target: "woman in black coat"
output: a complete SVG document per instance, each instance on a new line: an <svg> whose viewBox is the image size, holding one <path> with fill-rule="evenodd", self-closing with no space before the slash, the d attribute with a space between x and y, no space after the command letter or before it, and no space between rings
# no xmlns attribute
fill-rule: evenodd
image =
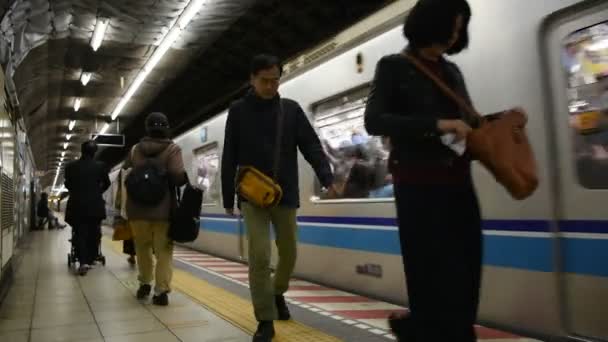
<svg viewBox="0 0 608 342"><path fill-rule="evenodd" d="M65 171L65 185L69 192L69 198L66 210L66 220L73 228L75 234L74 238L76 250L80 264L79 274L85 275L97 257L101 234L101 221L106 218L105 205L103 194L111 185L107 169L103 163L95 160L95 155L98 148L95 141L90 140L82 144L81 149L82 154L80 159L67 165Z"/></svg>
<svg viewBox="0 0 608 342"><path fill-rule="evenodd" d="M433 72L466 101L470 101L463 77L458 67L444 57L461 52L468 46L468 25L472 13L466 0L419 0L406 20L403 32L410 44L402 53L383 57L378 64L365 115L365 125L370 134L390 137L392 148L388 164L394 181L400 239L410 307L410 314L400 317L394 316L388 321L400 341L447 341L470 342L476 341L474 326L477 316L480 289L482 256L482 237L480 211L470 172L471 159L467 153L460 155L444 144L440 138L449 133L457 140L464 140L478 122L467 120L459 107L407 58L405 54L412 56Z"/></svg>

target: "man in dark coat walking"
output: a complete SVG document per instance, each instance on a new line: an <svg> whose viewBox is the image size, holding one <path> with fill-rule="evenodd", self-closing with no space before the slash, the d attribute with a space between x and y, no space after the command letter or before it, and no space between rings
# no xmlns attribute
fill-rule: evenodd
<svg viewBox="0 0 608 342"><path fill-rule="evenodd" d="M65 171L65 185L70 194L66 210L66 222L71 225L75 232L74 240L77 256L80 263L79 274L85 275L97 256L101 231L100 225L102 220L106 218L105 203L102 195L111 185L107 170L103 163L94 159L97 149L97 145L94 141L90 140L82 144L81 150L82 154L80 159L67 165Z"/></svg>

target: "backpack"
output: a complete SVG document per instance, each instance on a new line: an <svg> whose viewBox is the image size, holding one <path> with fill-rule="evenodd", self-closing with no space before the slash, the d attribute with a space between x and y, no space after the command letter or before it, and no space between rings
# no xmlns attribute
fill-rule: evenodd
<svg viewBox="0 0 608 342"><path fill-rule="evenodd" d="M203 197L203 190L192 187L188 181L180 199L179 189L176 188L176 201L174 206L173 206L170 218L170 227L168 233L170 239L179 243L191 242L195 240L198 236L200 228L199 224Z"/></svg>
<svg viewBox="0 0 608 342"><path fill-rule="evenodd" d="M156 155L144 155L145 160L143 164L133 169L125 179L125 185L128 197L135 203L141 206L153 208L159 205L164 198L169 188L169 181L166 169L159 165L158 156L160 153Z"/></svg>

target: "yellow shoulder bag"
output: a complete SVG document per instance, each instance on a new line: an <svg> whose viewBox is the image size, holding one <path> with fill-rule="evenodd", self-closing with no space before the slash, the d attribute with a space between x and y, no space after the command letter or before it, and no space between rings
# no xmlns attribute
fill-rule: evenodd
<svg viewBox="0 0 608 342"><path fill-rule="evenodd" d="M281 200L283 193L281 186L277 183L280 161L280 157L283 128L283 119L284 115L282 102L280 99L279 106L279 111L277 115L277 128L273 172L272 178L252 166L247 166L239 167L238 176L236 181L237 187L236 192L251 204L263 208L268 208L276 206Z"/></svg>

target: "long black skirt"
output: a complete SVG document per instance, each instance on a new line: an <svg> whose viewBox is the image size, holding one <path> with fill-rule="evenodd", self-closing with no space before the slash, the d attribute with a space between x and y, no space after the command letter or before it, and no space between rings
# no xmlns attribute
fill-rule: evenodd
<svg viewBox="0 0 608 342"><path fill-rule="evenodd" d="M482 237L480 211L477 197L472 182L469 180L463 184L439 185L424 185L396 184L395 190L401 247L406 278L411 316L407 321L407 327L415 337L415 341L447 341L476 342L474 327L477 317L481 277L482 253Z"/></svg>

